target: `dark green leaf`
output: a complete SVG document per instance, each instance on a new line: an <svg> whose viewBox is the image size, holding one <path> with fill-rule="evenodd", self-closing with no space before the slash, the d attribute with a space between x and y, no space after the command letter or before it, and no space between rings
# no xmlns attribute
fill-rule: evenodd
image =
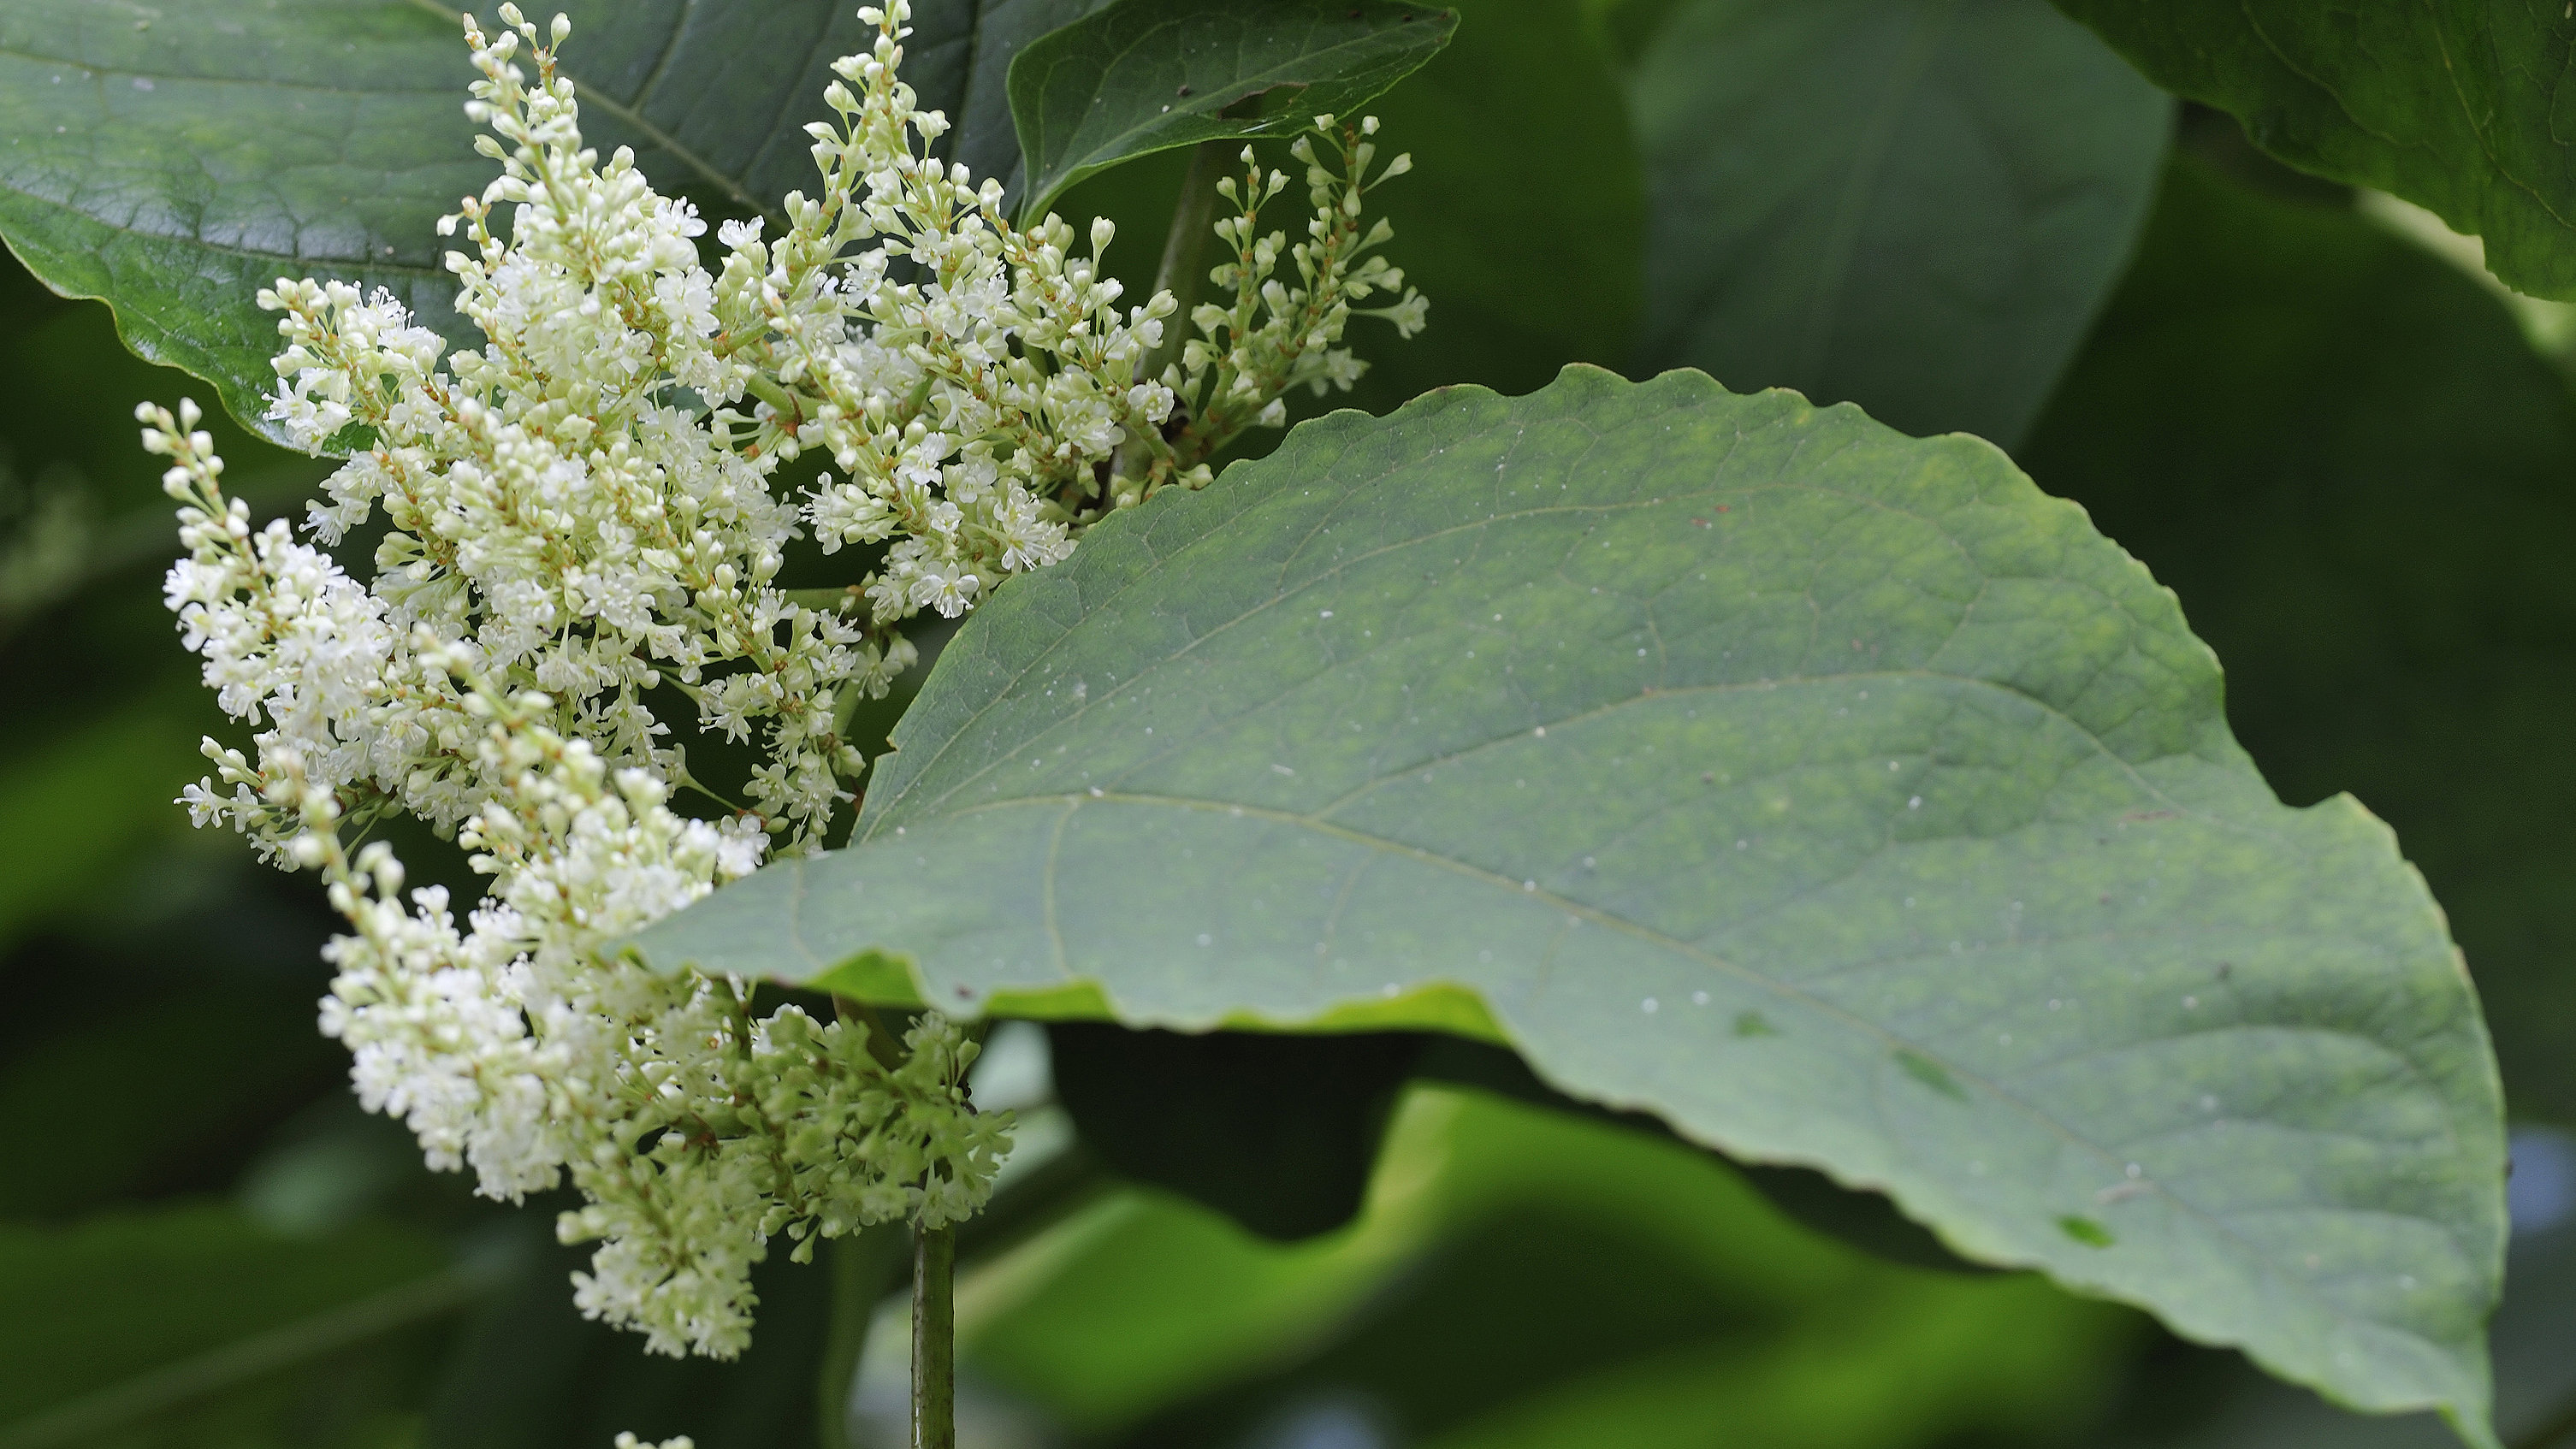
<svg viewBox="0 0 2576 1449"><path fill-rule="evenodd" d="M453 307L434 222L491 177L461 108L472 75L453 12L429 0L217 0L146 19L72 0L17 0L0 15L0 239L57 292L109 299L134 350L214 382L234 415L256 421L274 381L275 319L254 306L254 291L282 275L318 275L389 289L457 343L474 340ZM844 0L771 0L703 7L683 0L577 0L563 69L580 83L585 136L602 149L631 145L646 176L715 214L772 214L785 191L815 184L803 124L829 117L821 98L831 59L861 49L867 32ZM927 107L946 107L959 125L945 144L980 167L1007 176L1014 156L1001 101L1000 70L1017 44L1080 11L1080 0L1023 0L980 7L966 0L920 6L917 64L907 75Z"/></svg>
<svg viewBox="0 0 2576 1449"><path fill-rule="evenodd" d="M1110 1166L1131 1179L1183 1193L1272 1238L1297 1239L1341 1227L1360 1207L1393 1101L1422 1047L1420 1038L1402 1034L1294 1035L1129 1031L1108 1023L1059 1022L1050 1031L1056 1089L1087 1144Z"/></svg>
<svg viewBox="0 0 2576 1449"><path fill-rule="evenodd" d="M482 1294L494 1275L490 1262L455 1264L438 1241L416 1232L363 1223L321 1238L290 1238L259 1227L234 1208L210 1204L111 1214L69 1229L0 1227L0 1362L0 1444L12 1449L81 1444L167 1416L201 1412L264 1380L329 1363L364 1342L447 1316ZM211 1442L177 1431L165 1443Z"/></svg>
<svg viewBox="0 0 2576 1449"><path fill-rule="evenodd" d="M2576 833L2576 756L2564 743L2576 708L2576 594L2565 582L2576 531L2568 462L2576 457L2576 400L2519 334L2503 303L2464 275L2351 211L2266 199L2193 163L2174 168L2137 264L2024 454L2035 476L2072 497L2178 590L2195 625L2232 665L2227 709L2240 737L2290 800L2350 790L2396 825L2442 902L2487 1002L2515 1107L2576 1124Z"/></svg>
<svg viewBox="0 0 2576 1449"><path fill-rule="evenodd" d="M157 994L131 1011L100 1013L10 1054L0 1065L0 1119L19 1123L19 1142L35 1167L0 1177L0 1218L53 1218L200 1178L208 1157L345 1080L347 1054L312 1030L314 992L304 981L217 979Z"/></svg>
<svg viewBox="0 0 2576 1449"><path fill-rule="evenodd" d="M1406 341L1376 318L1356 321L1348 341L1368 367L1355 392L1317 400L1300 391L1289 400L1293 417L1345 404L1383 413L1434 387L1469 381L1515 393L1541 387L1569 360L1623 366L1632 356L1640 303L1644 216L1642 184L1616 78L1571 0L1463 0L1452 44L1368 109L1382 118L1381 151L1412 153L1416 168L1367 198L1396 228L1386 253L1432 301L1430 329ZM1162 152L1091 176L1054 203L1067 217L1107 216L1118 226L1107 267L1137 297L1151 288L1191 151ZM1246 455L1273 446L1281 434L1261 429L1237 446ZM1285 226L1299 194L1281 197L1274 218ZM1600 117L1600 125L1565 126L1556 117Z"/></svg>
<svg viewBox="0 0 2576 1449"><path fill-rule="evenodd" d="M185 816L173 802L182 787L204 773L191 720L166 698L150 699L22 755L0 771L0 887L0 943L10 942L68 905L84 904L75 893L106 868L130 859L139 843L184 825Z"/></svg>
<svg viewBox="0 0 2576 1449"><path fill-rule="evenodd" d="M1095 172L1152 152L1230 137L1291 134L1316 114L1351 114L1432 58L1456 24L1450 11L1382 0L1125 0L1029 44L1011 63L1008 91L1030 177L1021 213L1041 215L1066 187Z"/></svg>
<svg viewBox="0 0 2576 1449"><path fill-rule="evenodd" d="M2159 86L2235 114L2257 145L2280 160L2322 176L2388 191L2436 211L2453 229L2485 237L2487 264L2504 282L2533 295L2576 300L2576 162L2564 116L2575 22L2560 5L2502 0L2427 0L2423 3L2351 5L2335 0L2282 0L2254 7L2239 0L2057 0L2060 8L2098 31Z"/></svg>
<svg viewBox="0 0 2576 1449"><path fill-rule="evenodd" d="M1860 1449L1984 1442L1971 1431L2049 1421L2090 1400L2136 1316L2062 1295L2040 1281L1912 1273L1853 1254L1788 1222L1713 1155L1661 1138L1443 1087L1413 1091L1398 1112L1368 1209L1351 1233L1292 1247L1254 1242L1161 1200L1105 1209L1014 1266L1024 1298L972 1336L970 1363L1086 1430L1090 1441L1158 1447L1300 1443L1285 1424L1363 1418L1383 1443L1438 1445L1548 1418L1550 1449L1627 1449L1667 1441L1706 1446L1711 1423L1763 1425L1762 1448ZM1580 1423L1553 1411L1583 1398L1622 1406ZM1668 1386L1649 1400L1618 1393L1641 1380Z"/></svg>
<svg viewBox="0 0 2576 1449"><path fill-rule="evenodd" d="M1642 305L1646 209L1635 144L1623 120L1617 79L1570 0L1463 0L1455 43L1376 105L1384 150L1413 154L1416 168L1368 197L1396 227L1386 252L1431 302L1429 329L1406 342L1372 319L1354 324L1351 343L1370 368L1348 403L1382 414L1436 386L1471 382L1514 394L1542 387L1569 361L1617 366L1630 358Z"/></svg>
<svg viewBox="0 0 2576 1449"><path fill-rule="evenodd" d="M1981 1271L1952 1254L1931 1231L1899 1212L1882 1194L1850 1190L1813 1169L1759 1164L1738 1166L1737 1171L1779 1210L1806 1227L1893 1262L1948 1271ZM1673 1135L1660 1118L1634 1111L1616 1111L1567 1097L1544 1084L1515 1054L1490 1044L1453 1037L1435 1037L1422 1055L1416 1071L1425 1080L1471 1086L1515 1101L1575 1113L1668 1139Z"/></svg>
<svg viewBox="0 0 2576 1449"><path fill-rule="evenodd" d="M1648 370L1696 365L1736 388L1794 386L1819 403L1850 400L1905 433L1974 432L2010 448L2026 430L2119 274L2149 204L2172 123L2171 104L2090 35L2039 0L1702 0L1680 6L1651 34L1628 83L1652 203L1645 281L1653 299L1639 355Z"/></svg>
<svg viewBox="0 0 2576 1449"><path fill-rule="evenodd" d="M783 1238L753 1274L760 1307L752 1348L733 1361L661 1358L645 1353L640 1338L585 1319L573 1303L568 1276L587 1265L591 1245L539 1249L464 1334L451 1367L432 1396L423 1442L431 1449L550 1449L607 1444L619 1432L632 1431L648 1443L685 1433L704 1449L766 1449L815 1443L815 1374L826 1345L832 1276L820 1265L790 1263Z"/></svg>
<svg viewBox="0 0 2576 1449"><path fill-rule="evenodd" d="M1383 420L1337 413L1202 491L1103 524L1068 565L1011 583L957 635L901 728L848 851L771 868L647 932L639 947L655 963L815 981L855 995L1190 1028L1245 1021L1479 1032L1509 1040L1561 1091L1660 1114L1686 1136L1749 1160L1808 1164L1891 1196L1971 1260L2038 1266L2367 1408L2446 1407L2484 1435L2483 1321L2502 1253L2501 1126L2487 1038L2437 910L2384 828L2348 799L2285 809L2225 732L2218 667L2147 572L1975 439L1906 440L1847 407L1818 411L1786 392L1739 398L1688 372L1637 385L1573 368L1530 398L1449 389ZM2100 1224L2107 1248L2060 1225L2069 1216Z"/></svg>

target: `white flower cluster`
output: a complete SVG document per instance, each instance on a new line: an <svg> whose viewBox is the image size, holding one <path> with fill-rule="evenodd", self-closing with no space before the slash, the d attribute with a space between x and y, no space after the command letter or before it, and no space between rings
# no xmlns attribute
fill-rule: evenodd
<svg viewBox="0 0 2576 1449"><path fill-rule="evenodd" d="M353 1048L355 1082L365 1106L404 1117L437 1168L473 1167L483 1193L514 1199L568 1177L589 1201L560 1222L566 1240L605 1239L575 1295L584 1312L645 1331L654 1350L732 1355L747 1342L753 1304L748 1271L782 1231L809 1255L812 1240L888 1221L957 1222L980 1206L1007 1141L1008 1115L976 1113L962 1087L976 1047L936 1014L916 1023L896 1064L879 1063L860 1024L816 1025L793 1005L754 1021L749 983L726 977L664 977L598 954L601 946L752 870L767 839L751 814L715 823L678 816L650 764L612 765L600 746L566 728L594 718L534 688L508 693L491 681L489 652L418 621L398 636L387 604L276 523L254 532L244 504L223 498L210 440L187 405L177 417L147 408L146 446L168 456L190 556L171 571L170 597L229 711L265 723L257 761L208 741L219 775L185 796L200 823L228 818L274 854L324 875L332 903L355 928L326 949L337 971L321 1027ZM443 888L423 888L403 904L404 868L381 840L348 852L341 832L391 808L452 822L494 888L461 929Z"/></svg>
<svg viewBox="0 0 2576 1449"><path fill-rule="evenodd" d="M1358 375L1338 343L1353 300L1401 285L1357 227L1372 124L1317 133L1340 148L1340 173L1307 160L1318 216L1292 256L1304 286L1271 280L1283 238L1253 236L1257 203L1285 184L1255 172L1220 234L1239 254L1211 279L1237 290L1233 308L1204 308L1185 358L1149 378L1171 296L1119 311L1098 222L1083 258L1056 217L1019 229L1000 213L1000 188L929 157L946 123L898 80L906 5L858 12L878 30L872 52L835 63L834 124L813 126L819 194L786 197L784 234L728 222L720 269L702 266L694 210L651 189L622 148L603 164L579 135L574 85L554 67L566 21L544 36L509 5L497 37L466 21L480 148L503 172L441 225L481 347L450 352L388 295L283 278L259 300L283 315L272 418L303 446L349 450L307 530L325 546L382 517L372 577L362 582L281 520L255 529L192 405L140 411L183 524L166 596L224 709L260 728L252 753L205 742L216 773L183 796L197 824L229 823L278 863L319 871L352 931L327 948L337 972L321 1027L350 1046L364 1104L405 1119L436 1168L471 1167L483 1193L512 1200L568 1179L587 1201L559 1222L566 1240L602 1240L576 1295L585 1313L643 1331L657 1352L732 1355L749 1339L752 1265L783 1232L797 1247L887 1221L951 1224L979 1208L1007 1143L1008 1115L976 1113L962 1087L975 1043L934 1013L892 1043L856 1021L819 1023L791 1004L756 1019L744 979L650 973L602 948L755 868L767 852L818 849L866 762L846 737L851 710L915 660L898 626L923 608L958 615L1007 574L1060 560L1084 523L1167 484L1204 484L1208 457L1243 427L1280 421L1279 394ZM404 890L404 867L367 829L399 812L456 837L493 885L460 921L445 889ZM816 605L779 588L784 551L798 536L883 548L875 571ZM762 751L737 807L698 782L660 713L679 699L703 729ZM798 501L778 497L778 469L809 450L834 464ZM1422 314L1411 293L1385 312L1408 334ZM704 796L713 820L673 808L678 790Z"/></svg>

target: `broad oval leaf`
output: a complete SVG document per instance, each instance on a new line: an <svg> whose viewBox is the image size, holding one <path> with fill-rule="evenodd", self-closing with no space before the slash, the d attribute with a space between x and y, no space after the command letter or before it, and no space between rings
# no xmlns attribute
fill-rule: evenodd
<svg viewBox="0 0 2576 1449"><path fill-rule="evenodd" d="M213 382L233 415L257 427L273 377L277 318L256 308L254 292L282 275L318 275L389 290L459 345L478 340L455 312L435 221L488 181L495 168L471 151L475 129L462 112L471 75L455 12L430 0L210 0L146 19L79 0L11 0L0 15L0 238L54 290L111 302L129 346ZM832 59L864 48L868 31L845 0L758 0L707 7L682 0L564 0L575 26L562 67L580 86L585 136L602 150L629 145L652 181L716 214L771 214L786 191L815 184L804 123L830 118L821 97ZM926 108L946 108L957 126L942 145L983 172L1008 177L1017 158L1003 102L1002 69L1021 43L1082 13L1090 0L927 0L918 7L906 73Z"/></svg>
<svg viewBox="0 0 2576 1449"><path fill-rule="evenodd" d="M1645 274L1652 307L1639 354L1650 367L1697 366L1735 387L1788 386L1821 401L1852 401L1905 433L1965 431L2016 447L2117 279L2149 207L2172 122L2172 104L2086 31L2038 0L1717 0L1678 8L1642 47L1627 83L1652 201Z"/></svg>
<svg viewBox="0 0 2576 1449"><path fill-rule="evenodd" d="M1309 424L1214 486L1105 523L1067 565L1009 584L950 644L871 787L854 848L765 870L643 935L644 958L1000 1013L1110 1013L1130 1024L1482 1026L1572 1096L1657 1113L1688 1137L1752 1161L1810 1164L1889 1195L1972 1260L2038 1266L2366 1409L2440 1406L2488 1441L2481 1321L2496 1297L2503 1228L2499 1087L2474 999L2436 908L2386 830L2349 799L2284 808L2225 731L2218 664L2146 571L1977 439L1907 440L1847 407L1818 410L1786 391L1735 397L1694 372L1633 384L1580 367L1527 398L1446 389L1381 420L1343 412Z"/></svg>
<svg viewBox="0 0 2576 1449"><path fill-rule="evenodd" d="M1124 0L1032 42L1010 63L1009 94L1029 179L1021 213L1039 216L1064 189L1089 175L1132 158L1207 140L1290 132L1315 115L1353 112L1423 65L1444 45L1457 22L1447 10L1386 0Z"/></svg>
<svg viewBox="0 0 2576 1449"><path fill-rule="evenodd" d="M2534 295L2576 301L2576 151L2564 119L2568 70L2576 60L2576 18L2561 5L2465 0L2353 5L2334 0L2279 0L2259 7L2229 0L2058 0L2058 7L2097 31L2159 86L2236 115L2255 144L2282 161L2319 175L2391 192L2437 212L2454 230L2485 237L2487 266L2506 284Z"/></svg>

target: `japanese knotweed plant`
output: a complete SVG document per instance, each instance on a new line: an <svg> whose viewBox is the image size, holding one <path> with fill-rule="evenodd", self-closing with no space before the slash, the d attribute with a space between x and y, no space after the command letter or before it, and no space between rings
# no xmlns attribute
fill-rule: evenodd
<svg viewBox="0 0 2576 1449"><path fill-rule="evenodd" d="M569 1236L601 1239L580 1301L666 1353L741 1347L752 1259L880 1223L916 1227L916 1400L935 1443L945 1341L934 1286L1008 1139L961 1085L986 1019L1051 1019L1062 1102L1095 1161L1289 1236L1348 1221L1366 1188L1385 1099L1424 1073L1646 1111L1696 1145L1882 1192L1963 1258L2044 1271L2364 1410L2437 1409L2492 1446L2484 1320L2502 1280L2504 1144L2495 1061L2443 915L2384 827L2348 798L2285 806L2229 733L2219 662L2148 570L1999 451L2020 439L2129 254L2170 133L2170 100L2049 7L1682 7L1626 35L1636 63L1580 88L1584 37L1476 15L1515 43L1452 48L1402 127L1442 146L1407 231L1459 325L1404 360L1429 392L1385 414L1315 417L1213 481L1227 444L1359 373L1341 338L1353 312L1421 324L1367 193L1402 167L1354 117L1445 46L1458 17L1389 0L922 1L906 90L902 7L601 7L598 73L556 59L562 31L468 29L488 172L420 154L454 103L416 83L454 44L421 4L208 2L213 29L99 27L84 0L0 6L0 237L57 289L110 298L138 349L213 379L233 416L347 461L306 527L254 526L190 409L146 418L188 516L171 598L225 705L259 731L189 802L324 880L348 921L324 1025L355 1049L360 1092L504 1199L570 1179ZM1131 301L1050 205L1089 176L1194 147L1152 296ZM923 613L963 619L877 761L860 758L858 708L915 661L906 633ZM394 816L455 833L490 883L474 905L404 886ZM1314 211L1296 244L1262 224L1293 183L1241 152L1255 134L1292 143ZM342 43L331 94L401 123L342 129L296 60L316 34ZM744 64L787 16L841 64L818 99L796 48ZM638 167L744 216L710 235ZM1224 1132L1173 1131L1172 1081ZM824 1362L826 1428L848 1398L847 1362ZM357 538L375 554L353 577L323 552Z"/></svg>
<svg viewBox="0 0 2576 1449"><path fill-rule="evenodd" d="M349 929L326 949L337 972L320 1025L349 1046L363 1103L407 1122L434 1168L471 1168L484 1195L514 1200L567 1179L584 1197L559 1232L601 1243L575 1291L582 1312L640 1332L658 1353L736 1355L752 1331L751 1268L783 1234L795 1253L874 1224L953 1225L983 1204L1010 1136L1009 1114L977 1111L963 1085L977 1042L936 1012L919 1015L896 1049L863 1019L818 1021L792 1003L761 1014L743 974L655 973L601 949L778 856L819 849L867 766L849 721L916 659L907 620L966 613L1002 578L1063 560L1094 521L1168 489L1206 486L1212 457L1248 428L1281 426L1291 390L1348 388L1365 366L1339 343L1354 312L1417 330L1426 305L1378 251L1391 228L1365 222L1365 194L1409 162L1376 162L1375 123L1318 116L1293 143L1313 213L1298 242L1260 222L1290 180L1243 149L1206 301L1181 320L1169 290L1130 306L1100 263L1114 227L1006 217L1001 183L932 153L948 122L901 80L908 5L859 10L874 44L833 64L829 122L809 126L818 186L783 199L784 229L727 221L710 268L693 206L656 192L623 147L604 160L583 144L575 84L556 67L568 20L543 30L506 4L493 34L466 20L479 148L502 174L440 224L480 346L451 351L389 294L290 278L259 294L285 338L270 418L304 448L349 450L302 532L233 498L195 405L141 410L189 551L167 576L166 596L224 709L261 727L251 751L204 743L217 773L185 793L195 823L232 825L275 863L318 872ZM454 835L491 886L472 906L420 887L372 827L398 813ZM701 731L760 750L738 804L696 779L668 714L681 700ZM784 552L800 535L868 560L845 588L798 596L778 586ZM324 551L380 515L372 574L361 580ZM828 467L792 494L781 468L811 452Z"/></svg>

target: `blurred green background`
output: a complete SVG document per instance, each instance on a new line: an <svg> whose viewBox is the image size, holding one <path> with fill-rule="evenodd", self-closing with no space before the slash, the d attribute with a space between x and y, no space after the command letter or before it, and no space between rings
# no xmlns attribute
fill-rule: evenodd
<svg viewBox="0 0 2576 1449"><path fill-rule="evenodd" d="M883 1281L872 1251L763 1270L757 1348L735 1365L657 1361L573 1311L549 1202L494 1205L423 1169L404 1131L356 1110L341 1050L313 1030L331 921L312 882L260 868L236 839L193 834L172 800L221 722L156 593L176 541L130 409L193 387L126 354L103 306L57 299L8 263L0 288L0 902L0 1117L13 1136L0 1175L0 1446L579 1446L689 1432L703 1449L813 1443L821 1365L857 1325L833 1322L831 1284ZM1036 1031L1001 1031L977 1079L982 1099L1022 1109L1022 1144L992 1218L964 1245L961 1438L972 1449L1574 1449L1967 1449L1971 1446L2431 1446L2451 1442L2437 1421L2351 1419L2122 1308L2077 1299L2027 1275L1967 1272L1860 1200L1802 1175L1749 1176L1651 1129L1548 1103L1479 1062L1387 1042L1272 1063L1289 1090L1330 1095L1361 1132L1294 1164L1318 1198L1365 1194L1356 1221L1294 1242L1262 1237L1200 1202L1124 1178L1152 1109L1080 1084L1085 1038ZM2568 312L2498 293L2459 243L2396 204L2292 175L2255 156L2225 117L2187 109L2127 270L2015 455L2155 570L2228 666L2232 722L2287 800L2351 791L2392 823L2446 905L2495 1023L2517 1121L2514 1254L2496 1341L2502 1428L2518 1449L2576 1444L2576 1138L2576 756L2565 745L2576 698L2576 409ZM1640 367L1644 230L1609 57L1564 7L1490 0L1450 54L1379 108L1421 167L1388 193L1400 259L1433 299L1433 332L1412 347L1363 338L1380 365L1355 401L1376 411L1445 381L1527 390L1571 359ZM902 1442L903 1315L889 1302L851 1368L850 1443ZM1125 261L1149 266L1179 156L1100 178L1065 207L1121 217ZM322 469L216 423L234 486L265 515L299 513ZM1277 1232L1301 1226L1296 1204L1229 1203ZM1497 184L1501 155L1556 189ZM1566 133L1550 116L1608 114L1598 131Z"/></svg>

